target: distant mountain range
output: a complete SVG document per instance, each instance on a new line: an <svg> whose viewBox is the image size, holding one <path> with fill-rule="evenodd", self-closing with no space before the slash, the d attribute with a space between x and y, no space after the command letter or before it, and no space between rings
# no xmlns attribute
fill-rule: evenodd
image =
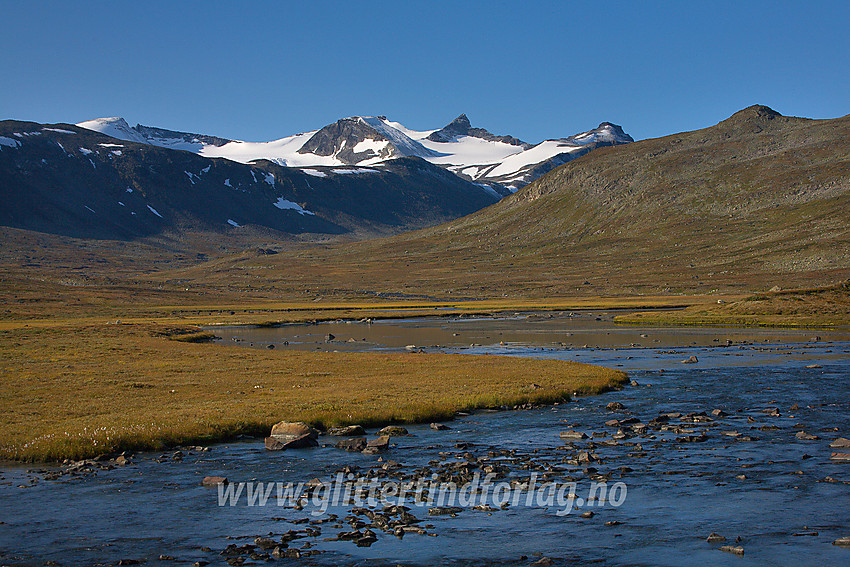
<svg viewBox="0 0 850 567"><path fill-rule="evenodd" d="M494 205L464 218L417 232L315 250L284 252L271 261L259 261L268 285L291 289L296 276L285 269L293 264L323 286L313 288L320 296L401 293L445 299L492 297L566 297L585 294L595 295L732 292L831 285L850 279L850 116L827 120L786 117L765 106L752 106L709 128L597 150L546 175ZM229 281L247 267L238 259L227 269L224 263L215 264L219 281ZM205 266L187 272L200 278ZM403 272L387 269L404 264ZM797 308L789 301L789 314Z"/></svg>
<svg viewBox="0 0 850 567"><path fill-rule="evenodd" d="M606 123L589 132L532 146L509 136L496 136L471 125L464 114L444 128L417 133L382 117L345 118L316 131L258 144L139 125L132 127L122 118L102 118L75 125L0 121L0 225L82 238L129 239L167 233L178 238L185 232L213 232L234 237L271 231L313 239L337 234L359 239L423 228L458 218L493 204L542 173L602 145L632 141L619 127Z"/></svg>
<svg viewBox="0 0 850 567"><path fill-rule="evenodd" d="M490 187L502 195L513 192L549 171L598 147L633 142L632 138L616 125L604 122L592 130L564 138L548 140L537 144L529 144L511 136L497 136L484 129L472 127L467 115L463 114L440 130L414 131L383 116L345 118L315 131L294 135L269 142L244 142L197 134L185 133L139 125L132 127L122 118L101 118L80 123L77 125L123 140L188 151L207 157L220 157L243 163L265 160L287 167L345 166L376 167L390 160L405 157L418 157L447 169L467 180Z"/></svg>

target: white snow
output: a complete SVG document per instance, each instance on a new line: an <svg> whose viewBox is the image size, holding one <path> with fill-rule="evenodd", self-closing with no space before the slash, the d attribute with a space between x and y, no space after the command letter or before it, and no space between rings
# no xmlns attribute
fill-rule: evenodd
<svg viewBox="0 0 850 567"><path fill-rule="evenodd" d="M441 155L437 157L428 159L431 163L447 166L451 165L464 167L497 164L510 156L522 153L523 149L519 146L515 146L501 142L494 142L468 136L461 136L452 142L435 142L427 140L421 140L424 146Z"/></svg>
<svg viewBox="0 0 850 567"><path fill-rule="evenodd" d="M123 202L119 201L118 200L118 204L122 206L126 206Z"/></svg>
<svg viewBox="0 0 850 567"><path fill-rule="evenodd" d="M16 148L20 146L20 142L11 138L0 136L0 146L5 146L7 147Z"/></svg>
<svg viewBox="0 0 850 567"><path fill-rule="evenodd" d="M155 209L152 206L148 205L147 206L147 207L152 213L161 218L163 218L161 214Z"/></svg>
<svg viewBox="0 0 850 567"><path fill-rule="evenodd" d="M87 206L84 207L89 210L91 212L96 214L96 212L94 210Z"/></svg>
<svg viewBox="0 0 850 567"><path fill-rule="evenodd" d="M120 156L122 155L122 151L120 150L115 150L111 151L111 153L116 156Z"/></svg>
<svg viewBox="0 0 850 567"><path fill-rule="evenodd" d="M57 133L68 134L76 134L76 132L63 129L51 128L45 127L41 129L44 131L48 131Z"/></svg>
<svg viewBox="0 0 850 567"><path fill-rule="evenodd" d="M536 164L562 153L567 153L581 150L583 146L568 145L558 141L552 140L547 140L519 154L507 157L499 166L489 172L488 176L495 176L508 175L516 172L530 165Z"/></svg>
<svg viewBox="0 0 850 567"><path fill-rule="evenodd" d="M123 148L126 147L122 144L102 143L97 144L101 147L108 148Z"/></svg>
<svg viewBox="0 0 850 567"><path fill-rule="evenodd" d="M149 143L143 136L131 128L127 122L121 117L105 117L83 122L76 124L77 126L101 133L121 140L147 144Z"/></svg>
<svg viewBox="0 0 850 567"><path fill-rule="evenodd" d="M230 188L232 188L232 186L228 177L224 182L224 185Z"/></svg>
<svg viewBox="0 0 850 567"><path fill-rule="evenodd" d="M373 152L376 155L380 155L382 150L385 150L390 142L367 138L356 144L352 149L355 154L363 153L369 151Z"/></svg>
<svg viewBox="0 0 850 567"><path fill-rule="evenodd" d="M315 213L305 209L296 203L285 199L280 196L274 204L274 206L280 209L285 210L293 210L297 212L302 215L308 214L309 215L314 215Z"/></svg>
<svg viewBox="0 0 850 567"><path fill-rule="evenodd" d="M356 169L335 169L331 170L332 173L339 174L355 174L372 173L376 173L376 171L372 169L364 168L358 168Z"/></svg>
<svg viewBox="0 0 850 567"><path fill-rule="evenodd" d="M127 193L133 193L133 189L129 187L126 190Z"/></svg>
<svg viewBox="0 0 850 567"><path fill-rule="evenodd" d="M184 171L184 172L189 178L190 181L194 186L195 182L195 174L192 173L187 171Z"/></svg>
<svg viewBox="0 0 850 567"><path fill-rule="evenodd" d="M406 156L418 156L432 163L466 175L477 181L509 178L519 184L525 181L524 171L529 167L561 153L574 151L586 144L598 141L620 141L617 132L609 125L560 140L547 140L526 150L519 146L468 136L460 136L449 142L433 142L426 138L436 130L414 131L399 123L376 117L351 117L377 133L358 142L351 148L354 153L368 155L356 164L346 164L335 156L348 145L344 139L335 155L325 156L298 152L317 131L302 133L267 142L232 141L222 146L207 144L197 140L146 138L133 129L122 118L114 117L81 122L78 126L101 132L119 139L190 151L205 157L219 157L246 164L265 159L286 167L302 168L306 174L321 177L327 174L322 171L305 169L313 167L342 167L334 173L363 173L374 170L353 170L352 166L377 166L390 159ZM208 165L202 172L210 171Z"/></svg>
<svg viewBox="0 0 850 567"><path fill-rule="evenodd" d="M231 219L228 219L226 223L234 227L240 227L243 226L239 224L235 221Z"/></svg>
<svg viewBox="0 0 850 567"><path fill-rule="evenodd" d="M204 173L208 173L210 171L211 167L211 165L208 165L208 166L202 169L201 171Z"/></svg>
<svg viewBox="0 0 850 567"><path fill-rule="evenodd" d="M275 178L274 174L270 173L266 173L264 177L264 181L268 184L274 187L275 182Z"/></svg>
<svg viewBox="0 0 850 567"><path fill-rule="evenodd" d="M425 158L432 157L436 157L435 152L429 149L421 143L413 139L408 135L393 127L383 120L375 117L360 117L361 121L370 126L390 141L396 146L403 156L416 156Z"/></svg>
<svg viewBox="0 0 850 567"><path fill-rule="evenodd" d="M219 147L208 145L196 152L205 157L220 157L242 163L248 163L255 160L267 159L280 165L294 167L324 165L333 166L345 164L331 156L318 156L311 154L297 154L298 150L316 133L314 131L267 142L254 142L234 141Z"/></svg>
<svg viewBox="0 0 850 567"><path fill-rule="evenodd" d="M83 155L89 155L93 153L93 151L86 148L80 147L79 150Z"/></svg>

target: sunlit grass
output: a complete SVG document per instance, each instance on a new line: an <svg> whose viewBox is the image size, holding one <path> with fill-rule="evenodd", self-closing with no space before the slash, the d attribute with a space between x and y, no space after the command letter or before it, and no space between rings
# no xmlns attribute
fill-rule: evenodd
<svg viewBox="0 0 850 567"><path fill-rule="evenodd" d="M174 341L167 338L196 336L197 329L178 329L148 324L93 325L0 330L0 372L3 384L0 399L4 417L0 429L0 457L21 460L56 460L87 457L122 450L158 450L172 445L208 443L242 435L263 435L278 420L304 420L320 427L353 423L371 425L447 420L460 410L562 401L574 393L591 394L607 390L626 381L622 372L571 362L506 357L435 354L317 353L225 348L216 345Z"/></svg>

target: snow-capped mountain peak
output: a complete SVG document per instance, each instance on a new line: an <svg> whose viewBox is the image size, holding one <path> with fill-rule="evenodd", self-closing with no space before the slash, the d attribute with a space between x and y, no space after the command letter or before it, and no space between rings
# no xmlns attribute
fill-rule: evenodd
<svg viewBox="0 0 850 567"><path fill-rule="evenodd" d="M634 141L618 126L605 121L592 130L564 138L549 140L533 145L511 136L494 135L486 129L473 127L466 114L462 114L439 130L415 131L381 116L355 116L341 119L318 130L267 142L247 142L173 131L139 125L131 128L123 118L100 118L77 125L124 140L189 151L208 157L220 157L243 163L264 159L289 167L354 166L374 166L389 160L404 157L419 157L444 168L467 180L493 188L502 193L517 190L555 167L582 155L601 145L614 145Z"/></svg>
<svg viewBox="0 0 850 567"><path fill-rule="evenodd" d="M298 154L312 154L325 157L332 157L346 165L370 165L393 158L415 156L424 158L435 157L436 154L394 127L382 117L366 117L356 116L342 119L319 130L298 150Z"/></svg>
<svg viewBox="0 0 850 567"><path fill-rule="evenodd" d="M124 118L118 117L105 117L79 123L77 126L98 132L117 139L145 144L150 143L145 138L131 127L129 125Z"/></svg>

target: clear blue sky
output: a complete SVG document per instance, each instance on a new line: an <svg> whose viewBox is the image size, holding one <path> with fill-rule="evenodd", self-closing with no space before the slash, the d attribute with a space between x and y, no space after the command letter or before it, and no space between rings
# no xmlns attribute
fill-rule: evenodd
<svg viewBox="0 0 850 567"><path fill-rule="evenodd" d="M102 116L123 116L130 122L260 142L314 129L346 116L383 114L414 129L438 128L465 111L474 125L534 142L572 134L606 121L620 124L638 140L708 126L753 103L766 104L786 115L826 118L850 114L850 1L770 2L723 1L623 2L466 2L462 1L324 2L170 1L50 2L0 0L4 34L0 54L0 117L47 122L76 122Z"/></svg>

